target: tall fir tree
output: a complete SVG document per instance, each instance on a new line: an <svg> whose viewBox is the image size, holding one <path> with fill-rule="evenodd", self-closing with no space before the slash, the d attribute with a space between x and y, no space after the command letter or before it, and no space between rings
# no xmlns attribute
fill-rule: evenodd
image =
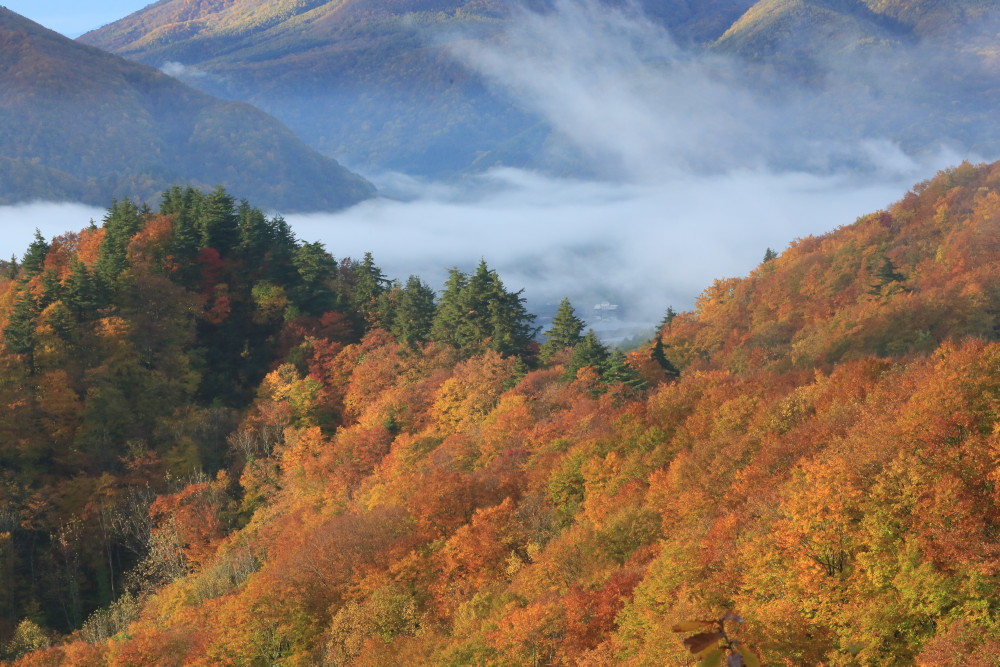
<svg viewBox="0 0 1000 667"><path fill-rule="evenodd" d="M485 261L481 261L475 272L468 277L457 269L452 269L434 319L431 335L433 339L449 343L472 355L490 349L505 355L527 355L537 330L532 324L535 316L527 312L520 292L508 292L496 272L490 269Z"/></svg>
<svg viewBox="0 0 1000 667"><path fill-rule="evenodd" d="M201 235L201 246L214 248L223 257L227 257L239 242L239 223L234 200L225 190L222 186L218 186L213 192L203 198L199 207L197 218L198 227Z"/></svg>
<svg viewBox="0 0 1000 667"><path fill-rule="evenodd" d="M33 354L35 339L36 320L40 310L37 302L28 289L22 289L18 295L10 315L7 326L3 329L5 346L14 353L26 355L28 359L28 367L33 368Z"/></svg>
<svg viewBox="0 0 1000 667"><path fill-rule="evenodd" d="M570 359L565 368L564 377L571 381L576 378L577 373L582 367L593 366L603 376L610 354L609 349L602 343L596 333L591 329L574 348Z"/></svg>
<svg viewBox="0 0 1000 667"><path fill-rule="evenodd" d="M623 351L616 349L610 355L605 364L605 368L602 377L602 381L609 385L620 383L631 389L639 390L644 388L646 384L636 369L629 364Z"/></svg>
<svg viewBox="0 0 1000 667"><path fill-rule="evenodd" d="M380 268L376 265L370 252L366 252L361 263L354 267L355 274L352 287L351 300L352 309L360 314L368 327L379 326L378 306L379 298L388 288L389 282Z"/></svg>
<svg viewBox="0 0 1000 667"><path fill-rule="evenodd" d="M550 328L545 333L545 341L541 346L539 355L542 361L547 362L559 351L573 347L583 339L582 332L585 327L584 321L577 317L569 299L563 298L552 321Z"/></svg>
<svg viewBox="0 0 1000 667"><path fill-rule="evenodd" d="M100 290L90 270L78 257L74 257L70 273L63 281L64 301L66 305L79 321L93 317L99 304Z"/></svg>
<svg viewBox="0 0 1000 667"><path fill-rule="evenodd" d="M44 266L45 259L50 249L50 245L45 239L38 228L36 228L33 241L31 242L23 256L20 265L20 277L23 279L29 279L41 273Z"/></svg>
<svg viewBox="0 0 1000 667"><path fill-rule="evenodd" d="M128 245L134 235L141 229L142 221L139 207L126 197L120 201L114 201L105 216L103 226L104 232L95 269L100 280L110 289L128 264L127 253Z"/></svg>
<svg viewBox="0 0 1000 667"><path fill-rule="evenodd" d="M435 294L432 288L423 282L418 276L411 275L404 287L399 288L398 296L395 301L389 324L390 331L401 342L412 347L427 340L433 323L435 311Z"/></svg>
<svg viewBox="0 0 1000 667"><path fill-rule="evenodd" d="M458 333L460 324L468 314L463 308L462 295L468 281L467 276L457 268L451 268L444 289L438 302L432 324L431 339L461 347L460 339Z"/></svg>
<svg viewBox="0 0 1000 667"><path fill-rule="evenodd" d="M663 343L661 338L658 334L655 341L652 349L650 355L653 361L657 363L668 378L676 378L680 376L680 371L666 356L666 347Z"/></svg>
<svg viewBox="0 0 1000 667"><path fill-rule="evenodd" d="M317 316L334 309L337 304L337 295L333 288L333 284L337 276L338 269L336 260L326 251L321 242L302 243L293 253L292 263L297 272L298 284L289 291L296 307L304 313Z"/></svg>

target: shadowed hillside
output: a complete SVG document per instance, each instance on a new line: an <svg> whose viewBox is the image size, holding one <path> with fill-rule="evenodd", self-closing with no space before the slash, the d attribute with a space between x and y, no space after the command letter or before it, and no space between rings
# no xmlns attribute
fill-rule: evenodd
<svg viewBox="0 0 1000 667"><path fill-rule="evenodd" d="M244 103L217 100L157 71L67 39L0 7L0 54L5 64L0 76L0 117L5 128L0 143L0 204L37 199L79 201L96 205L124 196L150 201L173 182L205 187L226 186L238 197L254 197L261 205L286 210L328 210L346 207L375 194L372 185L306 146L274 118Z"/></svg>
<svg viewBox="0 0 1000 667"><path fill-rule="evenodd" d="M560 173L602 172L554 129L575 104L600 104L606 87L595 86L582 101L571 95L539 105L527 69L566 66L558 60L543 64L524 61L516 74L483 73L482 63L469 56L485 51L516 66L521 55L511 45L512 35L541 16L561 16L565 24L543 39L558 41L579 31L582 17L606 17L571 50L583 64L596 40L611 39L616 47L606 58L627 63L617 78L632 78L668 97L677 75L691 60L700 60L722 80L769 110L764 115L784 114L797 135L848 144L871 139L891 141L914 153L936 150L941 143L960 145L987 157L1000 149L1000 131L994 118L1000 78L995 36L1000 27L1000 9L983 0L899 2L848 0L785 0L641 3L643 18L626 8L623 19L611 11L624 3L609 2L598 12L587 3L549 2L512 3L499 0L381 2L377 1L189 3L173 0L157 3L79 39L170 72L196 86L226 91L232 98L248 101L278 116L314 147L368 169L393 169L423 175L452 175L497 165L541 167ZM569 85L587 86L586 73L568 68ZM629 33L643 45L632 53L618 41ZM682 50L664 57L662 45L676 39ZM816 169L807 160L779 165L783 168ZM679 120L697 126L697 116Z"/></svg>

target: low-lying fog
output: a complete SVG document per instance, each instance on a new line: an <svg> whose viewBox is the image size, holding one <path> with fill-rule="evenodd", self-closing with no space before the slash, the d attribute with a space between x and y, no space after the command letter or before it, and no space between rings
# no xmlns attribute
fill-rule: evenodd
<svg viewBox="0 0 1000 667"><path fill-rule="evenodd" d="M300 240L320 240L338 258L371 252L389 277L402 279L414 273L439 288L450 266L470 271L482 257L499 272L508 288L521 290L537 312L569 295L581 316L589 316L598 302L618 303L627 328L643 333L661 318L667 306L685 310L713 279L745 274L760 261L768 247L781 251L793 238L826 232L896 201L917 182L972 155L943 138L939 146L926 146L917 157L887 141L854 135L825 119L805 117L803 109L815 109L804 93L752 90L742 85L727 62L715 57L695 58L676 47L665 32L631 10L613 11L585 3L560 4L557 11L542 16L525 11L502 39L494 42L451 41L453 54L551 123L558 141L603 176L590 180L558 178L516 169L499 169L453 184L429 183L397 173L370 176L386 196L343 212L286 216ZM104 212L75 205L37 204L0 208L0 254L23 253L37 225L47 237L85 226L91 217L99 221ZM608 338L624 336L620 326L603 326Z"/></svg>
<svg viewBox="0 0 1000 667"><path fill-rule="evenodd" d="M402 279L413 273L439 288L451 266L471 271L482 257L499 273L509 289L522 289L536 312L568 295L582 316L589 316L598 302L620 303L625 324L598 326L611 338L627 334L621 328L642 332L652 328L671 304L676 310L689 308L699 292L717 278L743 275L759 263L768 247L781 251L793 238L826 232L896 201L916 182L957 159L946 155L936 164L915 164L907 172L861 176L741 171L719 175L671 179L660 185L614 184L552 179L517 170L498 170L477 178L466 186L420 185L399 177L382 179L382 186L415 197L404 201L381 198L340 213L299 214L286 216L300 240L321 240L336 257L358 257L369 250L389 277ZM79 205L42 203L0 208L0 251L3 257L24 253L37 226L47 238L86 226L91 217L100 222L104 211Z"/></svg>

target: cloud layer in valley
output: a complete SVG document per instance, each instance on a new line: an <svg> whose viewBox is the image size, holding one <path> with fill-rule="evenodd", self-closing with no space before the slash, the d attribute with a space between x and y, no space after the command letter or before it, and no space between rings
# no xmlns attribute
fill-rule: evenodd
<svg viewBox="0 0 1000 667"><path fill-rule="evenodd" d="M693 305L694 297L716 278L745 274L760 262L768 246L781 251L793 238L825 232L900 199L912 183L913 175L871 181L846 175L828 176L741 171L711 176L678 178L659 185L629 185L559 180L515 170L497 170L476 179L478 194L470 199L467 187L433 189L433 194L406 201L381 199L361 204L342 214L293 215L287 218L302 239L321 239L336 257L357 257L369 250L393 278L416 274L439 288L451 266L470 271L482 257L499 272L508 288L523 289L531 304L540 307L568 295L583 315L603 300L621 304L633 329L644 329L659 320L668 305L683 309Z"/></svg>
<svg viewBox="0 0 1000 667"><path fill-rule="evenodd" d="M88 226L93 219L99 226L106 212L104 209L73 203L34 202L36 203L0 206L0 259L6 260L13 256L20 258L34 238L36 228L48 239L69 232L76 232Z"/></svg>
<svg viewBox="0 0 1000 667"><path fill-rule="evenodd" d="M676 46L664 30L630 9L614 10L588 2L558 2L554 11L542 14L522 10L505 34L491 41L451 40L447 46L454 56L553 126L553 165L570 156L587 164L573 173L594 173L593 179L561 178L511 169L498 169L451 184L428 183L399 174L369 175L388 197L366 202L342 213L287 216L301 240L321 240L337 258L373 252L376 262L394 279L416 274L440 288L449 266L470 270L482 258L499 271L508 288L524 290L530 304L540 307L569 295L584 316L600 301L619 303L636 329L656 323L668 305L685 309L714 278L745 274L759 262L768 246L780 251L794 238L827 231L893 203L917 182L964 158L977 159L956 142L943 140L912 154L877 134L852 132L833 109L827 115L809 91L782 84L764 90L743 80L733 63L717 55L695 55ZM23 252L36 225L47 235L81 228L98 212L49 204L0 209L1 252ZM879 91L868 89L838 106L875 104ZM831 70L830 81L847 79L847 69ZM914 109L893 109L913 120Z"/></svg>

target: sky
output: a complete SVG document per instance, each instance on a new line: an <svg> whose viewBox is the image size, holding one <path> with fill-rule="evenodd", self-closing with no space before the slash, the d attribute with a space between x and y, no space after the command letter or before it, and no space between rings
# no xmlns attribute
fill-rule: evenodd
<svg viewBox="0 0 1000 667"><path fill-rule="evenodd" d="M716 279L748 274L771 248L780 252L796 238L825 233L892 204L917 183L962 160L984 160L944 141L914 155L879 137L857 138L837 127L836 118L813 118L809 100L785 93L777 103L769 93L742 87L723 60L690 57L660 28L630 11L615 12L586 0L556 1L557 11L542 16L526 11L511 25L504 39L486 45L458 39L451 55L548 120L560 138L608 174L601 180L559 178L519 169L499 169L456 183L435 183L408 174L365 174L389 197L366 202L343 212L285 216L301 241L321 241L334 256L359 258L368 250L389 277L403 280L414 273L439 290L451 266L471 271L482 258L499 273L508 289L521 290L536 312L568 296L583 317L593 314L593 305L606 301L622 305L623 322L596 326L606 340L649 331L669 307L691 309L698 294ZM22 254L37 226L47 238L101 220L104 211L75 204L38 203L0 208L0 257ZM35 16L58 2L31 1ZM115 17L105 18L87 21L88 28ZM117 15L139 7L132 2Z"/></svg>
<svg viewBox="0 0 1000 667"><path fill-rule="evenodd" d="M2 0L2 5L8 9L28 18L52 30L73 38L126 16L152 3L144 0L91 0L85 3L78 0Z"/></svg>

